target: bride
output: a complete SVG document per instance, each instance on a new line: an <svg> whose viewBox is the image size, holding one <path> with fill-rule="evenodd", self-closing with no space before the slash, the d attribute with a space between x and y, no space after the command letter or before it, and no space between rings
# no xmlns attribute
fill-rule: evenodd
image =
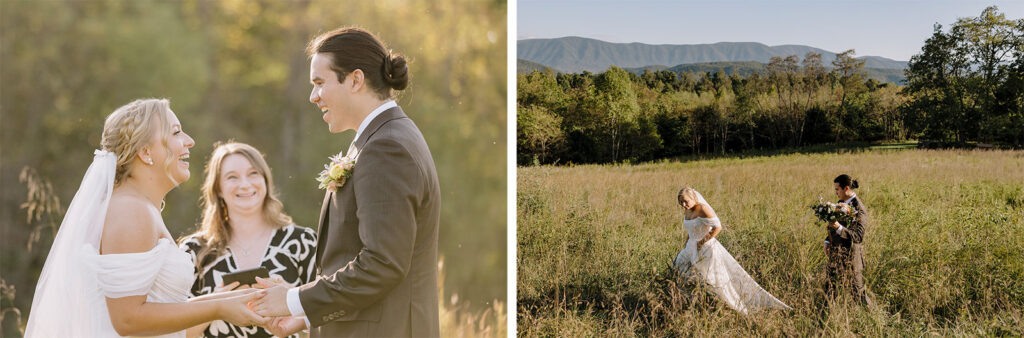
<svg viewBox="0 0 1024 338"><path fill-rule="evenodd" d="M744 314L762 309L771 308L790 310L791 308L764 290L751 278L732 256L715 238L721 230L721 223L713 209L696 190L686 187L680 191L677 197L679 203L685 210L683 225L689 237L683 250L678 253L673 262L673 267L686 277L694 277L707 283L718 297L733 309Z"/></svg>
<svg viewBox="0 0 1024 338"><path fill-rule="evenodd" d="M246 304L255 295L251 289L188 300L189 289L193 283L194 267L188 255L176 246L161 217L164 195L189 177L189 150L194 144L164 99L137 100L119 108L106 119L101 142L102 150L98 150L61 224L38 281L26 330L25 337L101 337L147 335L152 336L185 337L187 328L216 319L222 319L241 326L266 323L266 319L250 311Z"/></svg>

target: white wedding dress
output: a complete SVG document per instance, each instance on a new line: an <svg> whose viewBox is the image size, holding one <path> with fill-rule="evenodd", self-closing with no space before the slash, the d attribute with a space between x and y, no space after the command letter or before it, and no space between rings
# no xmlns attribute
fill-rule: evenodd
<svg viewBox="0 0 1024 338"><path fill-rule="evenodd" d="M180 303L187 302L194 279L194 266L188 253L182 250L167 238L161 238L155 247L145 252L135 253L99 255L96 249L89 245L83 246L83 252L88 262L86 274L95 274L98 296L88 312L98 314L95 335L89 335L95 337L120 337L112 326L104 297L117 298L131 296L146 295L147 302L156 303ZM185 330L157 337L186 338Z"/></svg>
<svg viewBox="0 0 1024 338"><path fill-rule="evenodd" d="M105 297L116 298L145 295L149 303L187 302L194 279L194 266L189 255L167 238L159 239L154 247L147 252L100 255L98 250L113 184L116 162L115 154L105 151L96 151L94 161L86 173L81 186L70 204L49 252L37 285L24 337L119 337L111 322ZM185 330L159 337L186 337Z"/></svg>
<svg viewBox="0 0 1024 338"><path fill-rule="evenodd" d="M696 243L708 234L713 227L721 227L720 220L716 217L711 218L696 218L682 221L689 236L684 249L678 253L672 265L684 276L694 277L707 283L718 297L733 309L744 314L763 309L771 308L791 310L791 308L770 294L758 285L745 271L725 248L714 238L705 243L698 252Z"/></svg>

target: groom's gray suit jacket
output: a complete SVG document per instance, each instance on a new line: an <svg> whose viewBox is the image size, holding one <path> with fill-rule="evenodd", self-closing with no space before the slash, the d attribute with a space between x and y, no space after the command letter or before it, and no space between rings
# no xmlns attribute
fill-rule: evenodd
<svg viewBox="0 0 1024 338"><path fill-rule="evenodd" d="M300 287L299 298L312 328L311 337L439 336L437 270L437 249L440 208L440 189L434 163L427 145L420 131L398 106L387 110L376 117L353 143L356 161L352 174L336 192L328 191L324 200L320 217L316 258L318 276L315 281Z"/></svg>
<svg viewBox="0 0 1024 338"><path fill-rule="evenodd" d="M864 284L863 275L864 266L863 259L864 251L862 243L864 238L865 230L868 223L867 210L859 198L855 196L849 203L858 212L852 224L844 224L842 231L827 229L827 239L831 243L828 252L828 272L830 280L827 288L832 289L836 283L847 284L842 280L846 280L851 287L854 298L860 303L872 303L871 297Z"/></svg>

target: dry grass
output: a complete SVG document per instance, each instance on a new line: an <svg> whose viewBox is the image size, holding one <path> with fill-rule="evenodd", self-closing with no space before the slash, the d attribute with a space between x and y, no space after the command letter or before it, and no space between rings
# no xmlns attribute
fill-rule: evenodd
<svg viewBox="0 0 1024 338"><path fill-rule="evenodd" d="M549 336L830 335L1024 335L1024 151L943 151L911 150L802 154L621 166L523 167L518 170L518 332L525 336ZM677 191L686 185L697 188L715 208L726 227L718 239L764 288L794 308L792 312L769 312L746 316L736 313L701 291L679 291L668 264L685 242L681 211L674 202ZM826 234L807 206L820 196L833 200L832 179L841 172L850 174L862 182L858 192L872 216L865 239L866 282L880 306L867 308L849 304L844 298L828 299L822 293L824 259L820 245Z"/></svg>
<svg viewBox="0 0 1024 338"><path fill-rule="evenodd" d="M490 306L474 312L469 304L459 301L458 294L454 294L449 300L444 299L445 274L444 257L438 261L438 284L442 288L438 290L439 298L439 308L440 334L445 337L507 337L507 320L504 302L497 300L490 301Z"/></svg>

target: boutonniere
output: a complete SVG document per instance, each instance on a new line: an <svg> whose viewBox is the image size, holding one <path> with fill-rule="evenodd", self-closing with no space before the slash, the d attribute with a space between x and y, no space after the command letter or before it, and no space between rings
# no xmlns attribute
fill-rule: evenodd
<svg viewBox="0 0 1024 338"><path fill-rule="evenodd" d="M317 179L319 183L319 189L327 189L334 191L342 186L351 174L355 164L355 157L343 156L343 152L330 157L330 161L324 165L325 169L319 175Z"/></svg>

